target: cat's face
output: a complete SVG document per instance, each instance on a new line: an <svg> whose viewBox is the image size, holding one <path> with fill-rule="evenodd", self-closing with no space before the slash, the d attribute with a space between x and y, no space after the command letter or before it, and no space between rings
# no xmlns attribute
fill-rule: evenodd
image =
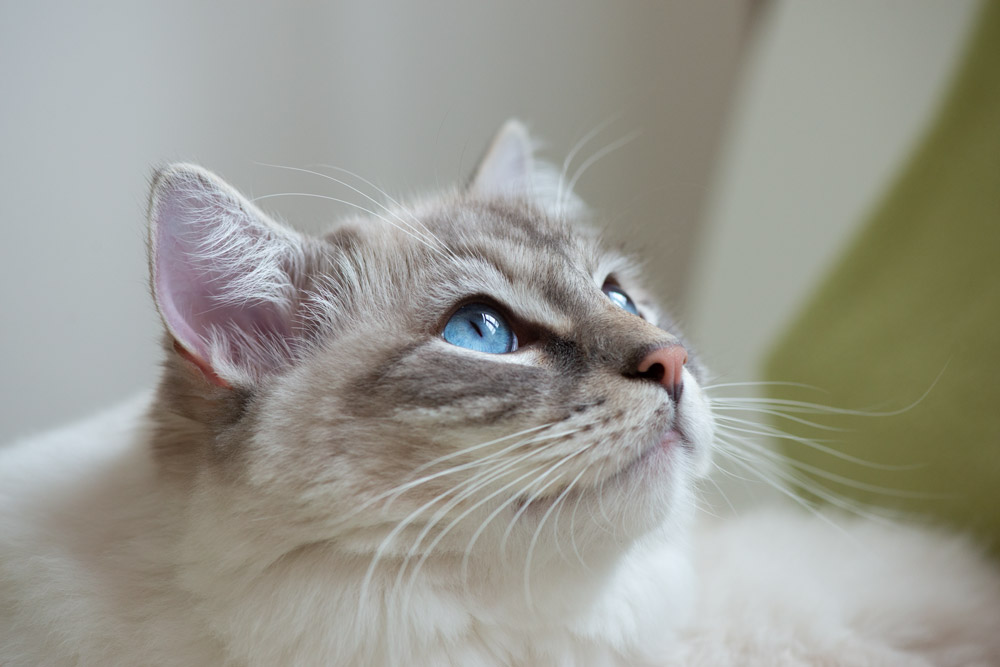
<svg viewBox="0 0 1000 667"><path fill-rule="evenodd" d="M504 187L525 175L526 144L518 128L508 126L484 161L471 187L409 208L385 209L378 217L343 224L322 239L303 239L276 226L237 194L204 172L182 167L162 173L155 186L152 208L154 285L161 311L177 346L163 396L173 410L204 426L197 462L197 477L257 521L273 521L305 541L335 540L346 550L386 558L429 553L460 554L467 561L503 557L551 559L557 551L609 552L688 514L692 481L707 468L713 421L691 352L635 280L635 266L524 190Z"/></svg>

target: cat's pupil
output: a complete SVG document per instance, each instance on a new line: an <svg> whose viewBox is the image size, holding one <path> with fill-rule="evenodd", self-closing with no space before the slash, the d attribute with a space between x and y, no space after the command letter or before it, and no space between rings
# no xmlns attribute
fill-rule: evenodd
<svg viewBox="0 0 1000 667"><path fill-rule="evenodd" d="M620 288L615 285L606 283L602 288L602 290L610 300L620 307L628 312L638 316L639 314L638 309L635 304L627 294Z"/></svg>
<svg viewBox="0 0 1000 667"><path fill-rule="evenodd" d="M486 304L474 303L463 306L454 313L445 326L443 333L444 339L453 345L486 353L501 354L513 351L517 346L517 340L510 326L505 319L497 310Z"/></svg>

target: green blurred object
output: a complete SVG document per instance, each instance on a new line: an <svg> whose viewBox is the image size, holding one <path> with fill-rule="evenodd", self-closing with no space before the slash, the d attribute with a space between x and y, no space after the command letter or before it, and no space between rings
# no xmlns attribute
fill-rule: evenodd
<svg viewBox="0 0 1000 667"><path fill-rule="evenodd" d="M782 387L769 390L772 396L860 410L890 412L924 400L897 415L821 417L823 422L848 429L841 433L826 433L777 419L773 424L794 435L830 439L830 445L847 455L882 465L882 469L850 462L795 442L783 448L803 469L810 466L857 482L852 486L810 473L809 478L848 501L898 510L972 533L1000 557L1000 2L985 3L949 93L926 137L866 226L813 295L803 312L769 353L765 369L767 380L803 382L829 392ZM813 501L819 497L802 490Z"/></svg>

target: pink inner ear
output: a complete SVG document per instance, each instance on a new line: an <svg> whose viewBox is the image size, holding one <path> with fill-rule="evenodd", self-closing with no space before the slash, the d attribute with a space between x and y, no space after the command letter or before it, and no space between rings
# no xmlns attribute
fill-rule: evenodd
<svg viewBox="0 0 1000 667"><path fill-rule="evenodd" d="M173 344L174 350L182 357L197 367L208 381L215 385L226 389L230 389L232 385L224 379L219 376L209 365L183 347L175 340Z"/></svg>
<svg viewBox="0 0 1000 667"><path fill-rule="evenodd" d="M183 243L184 207L178 205L176 192L171 192L160 204L157 213L155 268L155 290L161 312L176 340L193 355L207 364L209 357L207 345L199 331L201 320L211 307L206 298L208 294L203 285L211 279L204 271L191 265L192 249L191 243Z"/></svg>
<svg viewBox="0 0 1000 667"><path fill-rule="evenodd" d="M265 273L272 282L282 267L261 265L276 262L281 252L260 252L261 248L271 244L283 245L261 221L253 219L248 209L196 174L174 174L159 188L154 212L155 246L154 287L161 312L171 333L211 381L221 361L268 371L277 361L272 354L262 353L280 348L290 339L290 324L281 303L275 300L275 295L246 293L254 273ZM227 359L212 358L220 352L209 348L213 335L221 340Z"/></svg>
<svg viewBox="0 0 1000 667"><path fill-rule="evenodd" d="M485 155L477 168L472 185L473 189L482 194L489 195L506 194L512 191L521 191L530 185L533 159L532 154L532 144L525 127L519 122L513 119L508 121L501 127Z"/></svg>

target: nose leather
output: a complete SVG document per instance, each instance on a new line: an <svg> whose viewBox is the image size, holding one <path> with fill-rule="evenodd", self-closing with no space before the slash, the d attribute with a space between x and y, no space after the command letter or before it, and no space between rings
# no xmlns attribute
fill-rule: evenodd
<svg viewBox="0 0 1000 667"><path fill-rule="evenodd" d="M647 353L639 362L636 368L636 373L638 377L651 380L660 384L674 401L679 400L683 389L683 368L688 358L685 348L677 343L657 348Z"/></svg>

